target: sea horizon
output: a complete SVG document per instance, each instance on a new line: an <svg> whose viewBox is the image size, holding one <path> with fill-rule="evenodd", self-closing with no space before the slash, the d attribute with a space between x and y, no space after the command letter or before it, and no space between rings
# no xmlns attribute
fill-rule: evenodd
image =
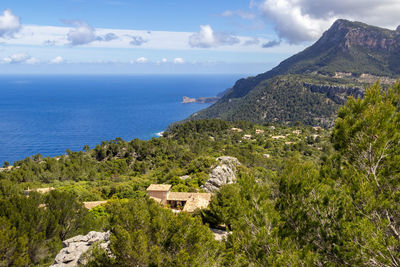
<svg viewBox="0 0 400 267"><path fill-rule="evenodd" d="M232 86L237 79L245 76L241 74L226 75L210 74L147 74L75 75L71 74L25 75L0 75L1 88L0 111L0 166L6 161L11 164L15 162L40 153L43 157L63 155L67 149L74 151L81 151L84 145L89 145L91 149L102 141L114 139L118 137L128 141L136 138L147 140L156 137L172 123L181 120L210 105L197 103L187 104L181 104L183 96L196 97L209 97L214 96Z"/></svg>

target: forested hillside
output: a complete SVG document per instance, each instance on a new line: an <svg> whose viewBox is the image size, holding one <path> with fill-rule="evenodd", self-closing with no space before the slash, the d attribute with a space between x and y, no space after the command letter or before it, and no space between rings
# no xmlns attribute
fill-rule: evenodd
<svg viewBox="0 0 400 267"><path fill-rule="evenodd" d="M340 110L333 131L298 124L291 127L270 124L258 125L247 122L229 122L218 120L197 120L171 126L163 137L145 141L139 140L125 141L118 138L80 152L67 151L66 155L47 159L37 155L15 163L13 167L0 173L0 266L45 266L50 264L61 247L61 241L77 234L85 234L90 230L111 230L111 256L99 247L90 253L88 266L221 266L344 265L397 266L400 255L400 203L399 199L400 149L400 83L385 91L378 84L366 90L364 99L350 98ZM236 157L242 164L238 169L236 183L223 186L213 197L208 208L189 214L184 212L175 214L147 197L145 190L150 183L168 183L173 185L172 191L201 191L216 158L223 155ZM111 199L106 205L89 210L83 208L81 201ZM24 188L51 187L56 189L46 194L31 193L27 199L23 192ZM226 240L216 241L209 227L225 228L229 234Z"/></svg>
<svg viewBox="0 0 400 267"><path fill-rule="evenodd" d="M251 121L255 123L276 122L290 124L301 122L308 125L333 126L337 111L349 95L356 97L364 93L360 89L380 79L382 84L390 85L400 77L400 56L399 52L400 42L400 32L372 26L362 23L339 19L322 36L317 42L303 51L283 61L276 67L262 74L238 80L235 84L216 104L192 115L188 119L219 118L232 121L239 120ZM326 84L332 87L326 89Z"/></svg>

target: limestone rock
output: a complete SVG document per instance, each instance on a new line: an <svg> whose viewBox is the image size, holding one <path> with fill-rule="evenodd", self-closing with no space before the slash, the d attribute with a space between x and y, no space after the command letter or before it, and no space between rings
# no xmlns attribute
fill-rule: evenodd
<svg viewBox="0 0 400 267"><path fill-rule="evenodd" d="M213 232L215 240L220 241L226 240L229 234L233 233L232 232L228 232L223 230L210 228L211 231Z"/></svg>
<svg viewBox="0 0 400 267"><path fill-rule="evenodd" d="M236 180L236 166L241 165L237 158L227 156L223 156L216 159L219 163L212 171L209 176L209 179L202 188L207 192L212 192L217 190L225 184L233 184Z"/></svg>
<svg viewBox="0 0 400 267"><path fill-rule="evenodd" d="M315 84L304 82L303 85L304 87L309 89L314 93L319 93L326 94L327 97L336 103L342 105L346 103L347 99L348 96L361 97L364 95L364 89L360 87L347 86L343 85L336 85L338 86L333 85Z"/></svg>
<svg viewBox="0 0 400 267"><path fill-rule="evenodd" d="M85 264L82 260L81 256L86 252L87 252L93 243L97 242L101 243L100 247L107 250L109 245L110 232L100 232L90 231L86 236L79 235L63 241L63 248L57 255L54 262L50 267L69 267L78 266L78 264Z"/></svg>
<svg viewBox="0 0 400 267"><path fill-rule="evenodd" d="M190 103L195 103L196 101L196 99L194 98L192 98L185 96L182 98L182 102L183 104Z"/></svg>

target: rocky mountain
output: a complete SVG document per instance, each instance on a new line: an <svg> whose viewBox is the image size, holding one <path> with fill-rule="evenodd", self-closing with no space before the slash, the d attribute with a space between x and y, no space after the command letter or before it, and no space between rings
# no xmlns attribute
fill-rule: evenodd
<svg viewBox="0 0 400 267"><path fill-rule="evenodd" d="M362 96L364 87L380 79L383 84L392 84L400 75L400 30L391 30L380 28L362 23L339 19L322 36L317 42L303 51L283 61L276 67L269 71L256 76L238 80L232 88L213 106L192 115L189 119L212 118L220 118L228 120L246 120L259 123L268 122L294 123L299 121L307 124L327 126L332 125L338 107L343 104L348 96Z"/></svg>

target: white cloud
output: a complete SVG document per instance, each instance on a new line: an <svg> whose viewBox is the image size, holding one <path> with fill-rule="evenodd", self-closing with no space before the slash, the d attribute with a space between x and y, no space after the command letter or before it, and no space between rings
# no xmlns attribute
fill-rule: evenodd
<svg viewBox="0 0 400 267"><path fill-rule="evenodd" d="M130 41L130 45L135 46L140 46L148 41L144 39L140 36L131 36L132 40Z"/></svg>
<svg viewBox="0 0 400 267"><path fill-rule="evenodd" d="M325 19L312 18L309 14L304 14L298 0L267 0L261 5L261 10L264 15L274 22L276 31L279 37L287 40L291 43L301 43L299 42L314 40L318 38L324 30L330 26L335 18Z"/></svg>
<svg viewBox="0 0 400 267"><path fill-rule="evenodd" d="M185 63L184 59L179 57L178 58L174 58L173 62L175 63L173 64L181 64Z"/></svg>
<svg viewBox="0 0 400 267"><path fill-rule="evenodd" d="M75 28L70 30L67 35L67 39L70 43L70 44L74 46L78 45L82 45L90 43L96 40L97 36L95 34L95 30L89 25L86 22L82 21L73 21L68 23L71 24L75 25Z"/></svg>
<svg viewBox="0 0 400 267"><path fill-rule="evenodd" d="M277 46L281 44L281 40L272 40L270 41L269 41L263 44L262 47L265 48L269 48Z"/></svg>
<svg viewBox="0 0 400 267"><path fill-rule="evenodd" d="M80 45L85 45L91 43L95 41L102 42L108 42L118 40L119 36L112 32L110 32L98 35L96 32L96 30L84 21L78 21L63 21L67 24L71 24L75 26L75 28L69 30L67 34L67 39L71 45L75 46Z"/></svg>
<svg viewBox="0 0 400 267"><path fill-rule="evenodd" d="M64 59L60 56L58 56L54 58L50 61L50 63L55 64L60 64L64 62Z"/></svg>
<svg viewBox="0 0 400 267"><path fill-rule="evenodd" d="M319 18L332 17L353 19L379 26L392 28L398 25L399 21L400 1L396 0L338 0L334 1L328 0L321 0L317 1L311 0L300 0L299 2L302 8L303 14L308 14L312 17Z"/></svg>
<svg viewBox="0 0 400 267"><path fill-rule="evenodd" d="M225 17L229 17L234 15L234 11L228 10L224 11L222 14L221 12L221 16Z"/></svg>
<svg viewBox="0 0 400 267"><path fill-rule="evenodd" d="M107 42L119 39L119 38L115 33L109 32L111 33L108 33L103 36L97 36L96 40L99 41L105 41Z"/></svg>
<svg viewBox="0 0 400 267"><path fill-rule="evenodd" d="M56 41L54 40L47 40L43 42L43 45L50 46L55 46L56 45Z"/></svg>
<svg viewBox="0 0 400 267"><path fill-rule="evenodd" d="M200 28L201 28L200 32L192 34L189 38L189 44L191 47L204 48L216 47L221 46L228 45L232 45L236 44L240 42L239 38L233 35L231 35L223 33L214 32L210 25L201 25Z"/></svg>
<svg viewBox="0 0 400 267"><path fill-rule="evenodd" d="M264 17L275 25L275 29L279 37L288 41L294 44L306 41L313 41L320 37L321 35L336 19L341 18L360 21L370 24L383 27L395 28L399 22L398 15L400 12L400 1L396 0L334 0L272 0L264 0L258 6Z"/></svg>
<svg viewBox="0 0 400 267"><path fill-rule="evenodd" d="M255 18L256 17L254 13L249 12L242 10L225 10L221 15L221 16L226 17L237 16L243 19L251 20Z"/></svg>
<svg viewBox="0 0 400 267"><path fill-rule="evenodd" d="M148 62L148 59L145 57L138 57L140 58L136 59L136 62L139 63L144 63Z"/></svg>
<svg viewBox="0 0 400 267"><path fill-rule="evenodd" d="M257 38L254 38L250 39L244 42L243 45L248 46L254 45L258 45L260 42L261 41Z"/></svg>
<svg viewBox="0 0 400 267"><path fill-rule="evenodd" d="M162 58L161 62L164 63L168 62L167 61L167 59L166 58Z"/></svg>
<svg viewBox="0 0 400 267"><path fill-rule="evenodd" d="M256 1L258 0L250 0L249 7L249 8L253 8L257 6L258 4Z"/></svg>
<svg viewBox="0 0 400 267"><path fill-rule="evenodd" d="M154 31L150 33L146 30L132 30L118 29L96 28L94 34L97 39L83 46L90 48L112 49L117 48L132 48L131 42L133 36L140 36L146 41L136 49L161 50L187 51L199 49L204 49L201 45L196 47L190 45L188 41L191 36L199 33L188 32ZM23 25L20 31L16 34L16 38L10 39L0 38L0 42L4 42L8 45L17 47L26 46L37 46L48 50L48 46L52 46L52 50L70 46L75 50L79 50L80 45L71 46L71 41L67 39L68 33L76 28L66 27L27 25ZM267 51L260 46L272 39L261 36L257 36L259 42L255 41L253 37L243 36L237 36L233 45L223 45L208 47L207 50L236 52L269 53L273 52L280 53L296 53L305 46L282 46L283 44ZM98 40L98 37L104 37L113 32L119 38L109 41ZM63 52L51 56L54 57L63 53ZM216 35L213 30L212 38ZM167 61L172 63L172 59ZM211 44L205 43L206 46ZM210 40L215 42L215 39Z"/></svg>
<svg viewBox="0 0 400 267"><path fill-rule="evenodd" d="M3 11L2 15L0 15L0 37L13 37L15 33L19 31L21 27L20 18L14 15L10 9L7 9Z"/></svg>
<svg viewBox="0 0 400 267"><path fill-rule="evenodd" d="M31 57L24 62L27 64L36 64L40 62L35 58L33 57Z"/></svg>
<svg viewBox="0 0 400 267"><path fill-rule="evenodd" d="M31 57L29 54L25 53L19 53L3 58L3 63L16 64L24 63L27 64L34 64L38 62L36 58Z"/></svg>

